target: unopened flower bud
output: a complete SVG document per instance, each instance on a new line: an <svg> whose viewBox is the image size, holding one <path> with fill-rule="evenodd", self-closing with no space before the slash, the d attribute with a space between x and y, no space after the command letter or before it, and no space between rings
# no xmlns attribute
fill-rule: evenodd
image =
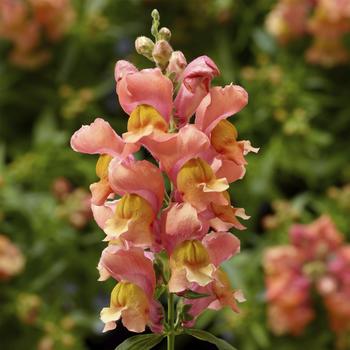
<svg viewBox="0 0 350 350"><path fill-rule="evenodd" d="M147 37L143 36L141 36L136 39L135 44L136 51L140 54L146 57L151 60L153 60L152 56L152 52L154 48L154 44L152 40Z"/></svg>
<svg viewBox="0 0 350 350"><path fill-rule="evenodd" d="M178 80L181 75L187 64L186 58L185 57L181 51L174 51L171 55L167 69L168 75L173 74L175 80Z"/></svg>
<svg viewBox="0 0 350 350"><path fill-rule="evenodd" d="M152 10L151 15L154 20L159 21L160 19L160 17L159 13L157 9L153 9L155 10Z"/></svg>
<svg viewBox="0 0 350 350"><path fill-rule="evenodd" d="M169 43L165 40L159 40L155 45L152 54L154 60L157 64L159 66L163 69L163 68L167 67L170 58L173 50L172 49Z"/></svg>
<svg viewBox="0 0 350 350"><path fill-rule="evenodd" d="M171 32L168 28L164 27L162 27L159 31L158 36L159 40L163 40L170 41L171 37Z"/></svg>

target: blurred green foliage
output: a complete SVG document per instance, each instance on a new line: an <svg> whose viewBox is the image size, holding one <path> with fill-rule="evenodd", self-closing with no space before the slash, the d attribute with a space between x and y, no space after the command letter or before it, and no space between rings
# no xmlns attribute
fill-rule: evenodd
<svg viewBox="0 0 350 350"><path fill-rule="evenodd" d="M248 156L249 164L245 178L231 186L234 206L244 207L251 218L246 231L236 233L242 241L242 253L226 265L234 286L244 290L247 298L238 316L224 311L219 314L208 312L199 319L198 325L224 337L241 350L275 349L288 350L303 348L326 350L335 348L335 339L328 329L321 309L319 319L300 337L276 337L269 332L266 323L263 274L261 266L262 253L265 247L286 242L289 225L294 222L309 222L323 213L328 213L342 232L350 239L350 191L346 184L350 183L350 122L350 65L326 69L306 64L301 53L308 39L304 39L282 49L264 30L264 18L275 1L269 0L193 0L189 1L141 0L77 0L73 3L77 13L74 25L61 42L50 47L54 57L48 64L33 71L17 68L8 59L9 42L0 41L0 233L6 235L19 247L26 259L25 271L9 280L0 282L0 348L6 350L93 349L89 339L100 333L101 327L98 318L99 309L108 303L109 285L98 284L96 267L102 247L102 234L83 205L88 185L95 180L93 157L76 154L69 147L70 135L83 124L89 124L96 116L104 116L119 133L126 130L126 117L117 103L113 75L114 64L119 59L131 60L140 67L147 67L147 61L134 52L134 38L149 31L151 10L156 7L160 11L162 24L170 28L173 34L172 43L174 49L182 50L189 61L202 54L208 55L217 63L222 73L217 83L240 83L249 93L249 105L231 120L237 127L241 139L249 139L255 147L261 147L259 154ZM113 349L117 343L99 345L98 349Z"/></svg>

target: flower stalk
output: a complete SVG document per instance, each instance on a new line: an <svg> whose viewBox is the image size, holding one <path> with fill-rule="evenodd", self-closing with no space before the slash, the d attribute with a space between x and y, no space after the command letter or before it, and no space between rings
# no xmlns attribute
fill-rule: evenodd
<svg viewBox="0 0 350 350"><path fill-rule="evenodd" d="M169 292L168 295L168 322L169 330L167 336L167 350L174 350L175 348L175 314L174 309L175 311L174 298L174 294Z"/></svg>

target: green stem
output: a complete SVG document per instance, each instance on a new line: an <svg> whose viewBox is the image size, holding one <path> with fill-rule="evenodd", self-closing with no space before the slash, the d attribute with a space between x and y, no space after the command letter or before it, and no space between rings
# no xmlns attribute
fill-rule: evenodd
<svg viewBox="0 0 350 350"><path fill-rule="evenodd" d="M168 295L168 316L169 332L167 336L167 350L175 350L175 333L174 324L175 320L174 307L174 296L171 292Z"/></svg>

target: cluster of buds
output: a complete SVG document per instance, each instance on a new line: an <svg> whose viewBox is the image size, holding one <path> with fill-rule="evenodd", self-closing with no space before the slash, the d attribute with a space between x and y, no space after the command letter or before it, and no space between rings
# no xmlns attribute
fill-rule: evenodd
<svg viewBox="0 0 350 350"><path fill-rule="evenodd" d="M6 236L0 234L0 280L7 280L12 277L18 274L23 270L25 263L25 259L23 255L17 246L12 243Z"/></svg>
<svg viewBox="0 0 350 350"><path fill-rule="evenodd" d="M0 38L11 41L13 46L10 56L10 61L16 65L25 68L35 68L44 64L50 59L50 53L44 46L44 40L53 43L61 39L71 26L75 16L70 0L0 0Z"/></svg>
<svg viewBox="0 0 350 350"><path fill-rule="evenodd" d="M245 156L249 151L258 152L248 141L238 141L237 128L226 119L241 110L248 101L247 92L240 86L211 87L211 80L220 73L214 62L208 56L201 56L189 63L179 75L176 83L169 79L167 69L163 74L161 68L139 70L129 62L122 60L117 62L115 68L116 91L122 108L128 116L127 131L120 137L105 120L98 118L90 125L83 126L71 137L71 147L81 153L100 154L95 170L99 180L90 186L92 197L92 210L96 221L106 234L105 239L108 245L103 252L98 266L101 281L111 277L118 282L111 294L110 306L102 309L101 318L105 325L104 331L114 329L120 317L125 327L134 332L143 332L147 325L155 332L170 332L191 326L198 315L207 308L218 309L226 305L238 312L237 302L244 299L242 293L232 288L226 274L219 265L239 252L240 240L228 231L232 228L245 229L237 218L248 219L244 209L232 207L228 191L229 184L244 177L246 163ZM164 292L168 292L168 321L165 320L159 298ZM155 161L140 160L134 155L143 147L147 149ZM173 299L179 299L176 323L172 309ZM179 65L171 60L167 68ZM194 125L189 122L194 114Z"/></svg>
<svg viewBox="0 0 350 350"><path fill-rule="evenodd" d="M285 334L300 335L305 328L315 317L315 312L312 306L312 293L314 289L319 294L329 315L331 329L339 335L350 330L350 245L345 245L342 237L329 217L323 216L308 225L295 224L291 227L290 234L291 245L273 247L266 250L264 261L264 266L266 278L269 324L273 332L279 335Z"/></svg>
<svg viewBox="0 0 350 350"><path fill-rule="evenodd" d="M152 61L164 72L166 71L169 77L176 80L180 76L187 64L185 57L181 51L174 51L169 43L171 36L171 31L165 27L159 28L160 23L159 20L159 14L157 10L153 10L152 13L153 23L151 31L155 41L145 36L141 36L136 39L135 46L137 52Z"/></svg>
<svg viewBox="0 0 350 350"><path fill-rule="evenodd" d="M350 0L280 0L269 14L266 21L267 30L278 39L280 43L284 44L292 40L307 34L311 35L313 39L312 46L306 51L306 58L309 62L329 67L339 64L345 63L349 61L350 55L348 51L344 46L342 42L346 34L350 33Z"/></svg>

